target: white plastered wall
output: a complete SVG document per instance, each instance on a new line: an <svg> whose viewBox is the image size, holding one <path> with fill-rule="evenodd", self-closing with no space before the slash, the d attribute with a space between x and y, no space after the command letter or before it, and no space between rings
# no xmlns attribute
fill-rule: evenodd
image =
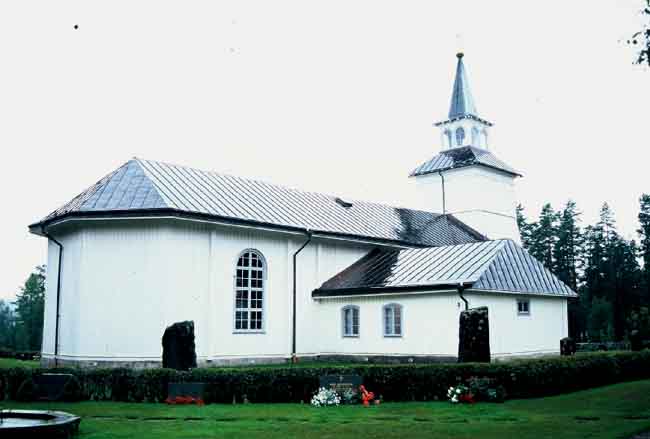
<svg viewBox="0 0 650 439"><path fill-rule="evenodd" d="M441 172L444 178L444 198L445 204L443 210L443 186L441 174L433 173L415 177L418 208L429 211L450 213L473 228L491 239L508 238L520 244L520 236L516 220L516 198L514 177L499 171L481 166L470 166Z"/></svg>
<svg viewBox="0 0 650 439"><path fill-rule="evenodd" d="M182 320L194 320L198 361L290 356L291 347L292 255L306 240L306 235L216 225L189 221L148 219L141 220L88 221L64 228L58 228L51 232L65 246L60 305L59 355L62 360L97 361L159 361L162 351L161 338L166 326ZM311 299L311 291L367 253L372 245L316 237L298 256L297 353L312 351L318 346L319 333L314 325L316 306ZM233 327L235 266L240 253L248 248L260 251L267 262L264 332L256 334L234 334ZM58 248L51 242L48 248L48 274L47 278L43 354L46 358L53 355L56 306L56 285Z"/></svg>
<svg viewBox="0 0 650 439"><path fill-rule="evenodd" d="M409 295L402 294L368 297L355 297L318 300L320 304L320 322L327 322L329 328L321 328L321 340L322 352L329 354L435 356L456 356L458 351L458 337L459 315L465 306L456 292ZM559 353L560 339L567 335L567 311L565 298L488 293L465 293L470 307L488 306L490 326L490 343L492 356L498 358ZM399 303L403 308L403 337L384 337L382 323L383 306L390 303ZM360 337L342 337L341 309L347 305L357 305L360 311ZM517 314L517 299L521 297L530 300L530 316L522 316Z"/></svg>

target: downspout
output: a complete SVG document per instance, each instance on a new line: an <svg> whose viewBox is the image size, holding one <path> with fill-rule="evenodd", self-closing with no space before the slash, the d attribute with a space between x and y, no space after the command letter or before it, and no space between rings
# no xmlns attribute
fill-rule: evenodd
<svg viewBox="0 0 650 439"><path fill-rule="evenodd" d="M441 179L442 187L442 213L446 215L446 203L445 184L445 180L442 171L438 171L438 173Z"/></svg>
<svg viewBox="0 0 650 439"><path fill-rule="evenodd" d="M42 226L40 232L59 247L58 258L58 264L56 296L56 312L55 325L54 348L54 364L56 368L58 366L59 344L60 309L60 298L61 282L62 262L63 252L64 248L62 244L49 234L48 234Z"/></svg>
<svg viewBox="0 0 650 439"><path fill-rule="evenodd" d="M296 349L296 316L297 310L296 306L297 298L297 270L296 266L297 258L298 254L309 244L312 239L312 233L308 228L305 232L307 236L307 239L297 251L293 255L293 279L292 322L292 348L291 357L293 363L297 362Z"/></svg>
<svg viewBox="0 0 650 439"><path fill-rule="evenodd" d="M463 296L463 292L467 287L464 286L462 282L460 282L457 288L459 296L463 301L465 305L465 310L467 311L469 308L468 304L468 300Z"/></svg>

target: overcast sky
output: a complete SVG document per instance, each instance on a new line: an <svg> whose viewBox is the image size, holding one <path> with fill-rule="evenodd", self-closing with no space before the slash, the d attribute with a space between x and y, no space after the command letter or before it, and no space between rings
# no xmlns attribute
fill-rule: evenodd
<svg viewBox="0 0 650 439"><path fill-rule="evenodd" d="M413 184L407 173L439 151L439 134L432 124L447 117L457 51L462 49L479 115L495 123L491 133L491 147L498 157L522 171L525 178L518 180L518 198L533 216L547 200L558 209L569 198L576 200L586 222L594 221L602 201L608 201L615 211L619 227L628 238L636 237L638 196L650 190L648 171L650 71L631 64L634 55L623 41L640 26L642 0L526 1L272 1L244 2L188 1L36 2L17 0L0 3L0 197L2 208L0 235L0 298L12 298L33 267L45 262L46 239L30 235L26 228L134 156L175 163L354 198L407 206L413 201Z"/></svg>

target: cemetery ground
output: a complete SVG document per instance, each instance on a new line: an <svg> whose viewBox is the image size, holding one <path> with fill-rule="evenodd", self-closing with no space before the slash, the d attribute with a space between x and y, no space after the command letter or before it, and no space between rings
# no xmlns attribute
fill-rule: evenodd
<svg viewBox="0 0 650 439"><path fill-rule="evenodd" d="M40 364L39 361L32 361L20 360L12 358L0 358L0 369L3 368L38 368Z"/></svg>
<svg viewBox="0 0 650 439"><path fill-rule="evenodd" d="M165 404L94 402L64 403L19 403L11 401L1 402L2 408L27 409L50 409L67 411L82 416L79 439L122 438L178 438L241 437L266 439L294 437L349 438L367 437L402 438L436 437L441 438L499 438L516 436L520 439L545 437L562 438L626 438L642 431L650 430L650 380L622 383L548 398L513 400L502 403L479 403L472 405L453 405L447 402L384 403L374 407L348 406L316 408L306 404L214 404L203 406L170 406Z"/></svg>

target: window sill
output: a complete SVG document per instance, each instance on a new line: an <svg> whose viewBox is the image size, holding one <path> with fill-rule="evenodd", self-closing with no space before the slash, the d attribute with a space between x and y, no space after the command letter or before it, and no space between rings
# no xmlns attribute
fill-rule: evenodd
<svg viewBox="0 0 650 439"><path fill-rule="evenodd" d="M384 338L402 338L402 335L401 334L397 335L384 334Z"/></svg>
<svg viewBox="0 0 650 439"><path fill-rule="evenodd" d="M341 337L346 338L360 338L360 336L358 335L344 335Z"/></svg>
<svg viewBox="0 0 650 439"><path fill-rule="evenodd" d="M264 330L233 330L233 334L264 334L267 332Z"/></svg>
<svg viewBox="0 0 650 439"><path fill-rule="evenodd" d="M519 312L517 315L521 317L529 317L530 315L529 311L528 313Z"/></svg>

